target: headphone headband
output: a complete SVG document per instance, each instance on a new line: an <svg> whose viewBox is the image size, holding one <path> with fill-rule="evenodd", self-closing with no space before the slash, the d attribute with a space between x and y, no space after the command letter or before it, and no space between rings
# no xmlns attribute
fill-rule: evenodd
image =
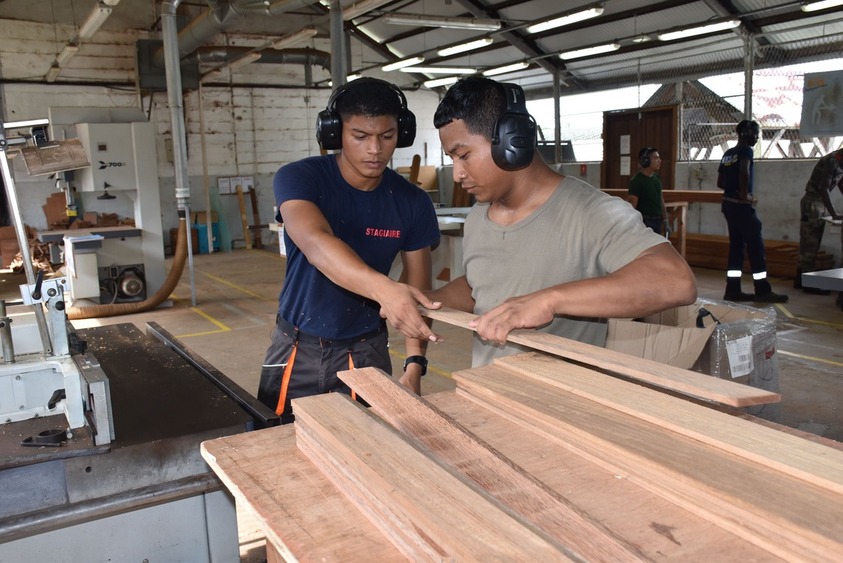
<svg viewBox="0 0 843 563"><path fill-rule="evenodd" d="M342 148L342 118L335 108L341 96L353 88L369 85L384 85L397 95L400 103L400 110L396 117L398 121L397 148L410 147L413 143L416 132L416 121L415 116L407 107L407 100L402 90L390 82L370 77L363 77L340 86L334 90L329 98L326 109L320 112L317 117L316 130L316 136L321 148L325 150L337 150Z"/></svg>

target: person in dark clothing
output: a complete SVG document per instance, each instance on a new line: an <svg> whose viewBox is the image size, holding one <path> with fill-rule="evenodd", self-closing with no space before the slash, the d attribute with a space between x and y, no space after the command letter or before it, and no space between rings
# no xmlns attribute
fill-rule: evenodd
<svg viewBox="0 0 843 563"><path fill-rule="evenodd" d="M633 176L628 187L628 202L641 213L645 225L650 227L656 234L667 235L667 214L662 192L662 183L658 172L661 167L661 159L658 150L652 147L644 147L639 152L639 171Z"/></svg>
<svg viewBox="0 0 843 563"><path fill-rule="evenodd" d="M817 255L822 242L826 222L824 217L829 216L833 219L841 219L841 214L836 211L829 193L836 188L843 191L843 148L821 157L816 164L806 185L804 194L800 202L800 230L799 257L794 287L809 293L828 295L831 291L801 286L801 273L817 271L816 263Z"/></svg>
<svg viewBox="0 0 843 563"><path fill-rule="evenodd" d="M283 221L287 266L275 325L261 372L258 399L281 415L282 424L294 421L291 399L329 392L355 393L336 376L338 371L371 366L392 374L385 318L406 337L407 360L399 382L420 394L420 380L428 364L424 356L427 342L440 340L421 316L417 307L439 308L422 292L431 288L431 250L441 238L433 204L428 194L387 167L397 147L411 146L415 135L415 116L407 109L405 96L394 84L367 77L342 86L332 93L327 108L317 117L317 137L323 149L341 149L339 153L307 158L280 167L273 182L279 222ZM404 267L401 284L388 278L389 269L400 253Z"/></svg>
<svg viewBox="0 0 843 563"><path fill-rule="evenodd" d="M727 272L727 281L724 299L729 301L784 302L788 301L788 296L774 293L767 278L765 253L761 222L757 215L755 208L757 201L754 196L753 175L754 168L753 147L759 141L760 127L756 121L744 120L737 125L738 142L736 146L727 150L721 160L718 170L717 186L725 192L721 208L727 222L730 242ZM741 279L745 251L749 256L755 293L751 294L742 293Z"/></svg>

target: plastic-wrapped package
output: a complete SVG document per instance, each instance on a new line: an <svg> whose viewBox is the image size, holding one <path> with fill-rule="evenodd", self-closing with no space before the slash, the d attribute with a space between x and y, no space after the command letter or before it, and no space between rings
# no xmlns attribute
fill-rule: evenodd
<svg viewBox="0 0 843 563"><path fill-rule="evenodd" d="M776 350L776 312L772 306L761 309L723 301L699 299L698 306L710 312L716 327L693 369L713 376L731 380L773 392L780 392ZM781 417L781 404L777 403L746 408L747 413L774 421L779 421Z"/></svg>

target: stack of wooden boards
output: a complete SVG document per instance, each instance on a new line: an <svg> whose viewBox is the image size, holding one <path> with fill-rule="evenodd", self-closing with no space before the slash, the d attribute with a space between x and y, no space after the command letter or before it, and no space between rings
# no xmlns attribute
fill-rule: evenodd
<svg viewBox="0 0 843 563"><path fill-rule="evenodd" d="M843 450L746 419L545 354L534 352L497 360L491 365L455 373L456 391L416 397L373 368L346 371L340 375L372 408L367 409L338 393L295 400L296 424L204 442L202 454L240 503L251 507L266 530L268 558L306 561L481 560L531 561L736 560L841 561L843 550Z"/></svg>
<svg viewBox="0 0 843 563"><path fill-rule="evenodd" d="M689 265L697 267L726 270L729 251L729 240L727 236L717 235L690 234L686 235L686 249L685 258ZM771 240L764 241L768 274L773 277L790 278L795 278L798 261L798 242ZM817 256L816 270L824 270L833 268L833 256L824 251L820 250ZM745 272L751 272L748 256L743 267Z"/></svg>

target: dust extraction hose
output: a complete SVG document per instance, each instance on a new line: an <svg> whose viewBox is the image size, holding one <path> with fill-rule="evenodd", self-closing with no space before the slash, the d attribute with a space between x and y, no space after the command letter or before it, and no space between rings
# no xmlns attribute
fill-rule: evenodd
<svg viewBox="0 0 843 563"><path fill-rule="evenodd" d="M114 316L148 311L158 306L167 299L178 284L187 259L187 222L184 217L180 217L174 258L171 270L162 286L155 294L143 301L112 304L94 305L82 307L72 307L67 310L67 319L72 320Z"/></svg>

